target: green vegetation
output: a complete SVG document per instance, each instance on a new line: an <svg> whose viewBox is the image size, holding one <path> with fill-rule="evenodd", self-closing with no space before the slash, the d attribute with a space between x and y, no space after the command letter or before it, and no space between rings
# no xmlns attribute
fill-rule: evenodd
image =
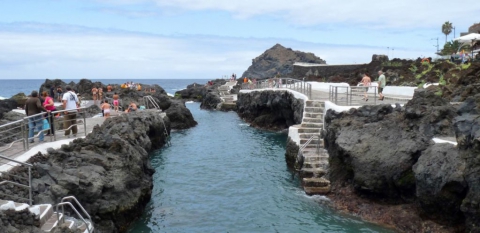
<svg viewBox="0 0 480 233"><path fill-rule="evenodd" d="M414 76L415 74L418 70L418 68L419 67L415 66L415 64L412 64L410 68L409 69L412 73Z"/></svg>
<svg viewBox="0 0 480 233"><path fill-rule="evenodd" d="M470 67L471 63L467 63L469 64L461 64L460 66L462 70L468 69Z"/></svg>
<svg viewBox="0 0 480 233"><path fill-rule="evenodd" d="M181 94L177 93L175 93L174 98L180 99L181 98Z"/></svg>
<svg viewBox="0 0 480 233"><path fill-rule="evenodd" d="M439 81L439 85L443 86L446 85L446 80L444 80L444 75L442 74L441 73Z"/></svg>
<svg viewBox="0 0 480 233"><path fill-rule="evenodd" d="M442 90L438 90L438 91L434 93L436 95L441 97L443 93Z"/></svg>

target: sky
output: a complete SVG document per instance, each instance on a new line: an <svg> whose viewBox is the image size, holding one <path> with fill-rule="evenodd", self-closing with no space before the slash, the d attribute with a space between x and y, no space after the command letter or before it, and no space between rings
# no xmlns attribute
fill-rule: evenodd
<svg viewBox="0 0 480 233"><path fill-rule="evenodd" d="M278 43L294 50L310 52L332 64L369 63L373 54L385 54L391 57L410 59L426 56L434 56L437 44L442 48L446 38L441 31L441 25L446 21L452 21L457 38L460 32L466 32L471 25L479 22L480 4L473 0L463 0L461 4L444 0L403 1L333 0L165 0L0 0L0 79L43 79L47 78L74 79L152 79L219 78L236 73L239 77L251 64L253 59ZM452 32L448 40L455 38Z"/></svg>

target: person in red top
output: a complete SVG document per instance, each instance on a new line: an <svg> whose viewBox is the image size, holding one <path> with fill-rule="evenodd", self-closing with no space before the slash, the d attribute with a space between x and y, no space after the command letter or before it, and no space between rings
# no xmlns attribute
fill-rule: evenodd
<svg viewBox="0 0 480 233"><path fill-rule="evenodd" d="M44 98L44 102L43 105L46 110L51 112L56 111L56 107L54 106L54 102L53 98L49 96L49 94L45 91L43 92L42 93L42 97ZM53 122L54 114L50 113L49 115L51 115L46 119L49 121L50 129L47 134L46 136L49 136L54 134L54 124Z"/></svg>

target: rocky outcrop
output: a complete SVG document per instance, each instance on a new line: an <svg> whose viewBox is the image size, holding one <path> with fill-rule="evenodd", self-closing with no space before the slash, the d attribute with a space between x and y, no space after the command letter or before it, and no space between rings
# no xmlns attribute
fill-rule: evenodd
<svg viewBox="0 0 480 233"><path fill-rule="evenodd" d="M12 109L16 109L18 105L16 101L12 99L6 99L4 100L0 100L0 120L3 119L4 114L11 111Z"/></svg>
<svg viewBox="0 0 480 233"><path fill-rule="evenodd" d="M367 106L340 113L329 110L326 116L326 133L325 144L330 156L330 177L334 192L342 193L346 186L355 190L355 200L360 197L379 202L392 204L393 210L401 204L420 220L408 227L394 221L385 221L400 229L407 229L419 231L427 230L423 221L434 221L450 229L469 232L479 231L480 209L477 204L480 197L480 170L478 136L480 132L479 110L480 96L471 97L456 109L449 102L436 95L438 88L416 90L413 99L402 108L393 108L389 105ZM431 138L438 137L457 137L458 147L451 144L434 144ZM389 215L382 218L395 218L396 212L388 211ZM358 209L356 206L348 209Z"/></svg>
<svg viewBox="0 0 480 233"><path fill-rule="evenodd" d="M165 112L169 118L171 122L172 129L185 129L193 127L197 125L197 123L194 119L193 116L188 108L186 108L185 103L182 101L176 100L172 100L169 108L165 110Z"/></svg>
<svg viewBox="0 0 480 233"><path fill-rule="evenodd" d="M145 206L150 201L153 185L152 180L153 170L150 163L149 152L162 147L166 140L164 130L170 131L170 122L168 117L164 118L164 125L158 112L148 112L144 111L127 114L107 119L102 126L97 126L85 139L77 139L57 150L49 149L47 154L37 154L28 161L34 165L32 172L33 177L32 182L35 203L58 203L62 197L69 195L75 195L93 218L97 232L126 232L130 224L143 213ZM21 175L27 171L19 167L14 169L14 174ZM24 189L18 192L26 192Z"/></svg>
<svg viewBox="0 0 480 233"><path fill-rule="evenodd" d="M301 123L303 114L304 102L302 99L296 99L289 91L254 91L247 93L242 93L238 94L237 105L237 112L240 117L251 124L251 126L275 131L287 129L289 126Z"/></svg>
<svg viewBox="0 0 480 233"><path fill-rule="evenodd" d="M466 195L461 204L461 210L464 214L466 223L467 232L480 232L480 206L477 204L480 199L480 180L477 178L480 177L480 157L478 156L480 153L480 143L479 139L480 135L480 94L475 95L475 96L467 98L463 104L459 108L458 112L459 116L455 120L454 126L458 144L459 151L461 158L465 160L465 169L463 175L468 186Z"/></svg>
<svg viewBox="0 0 480 233"><path fill-rule="evenodd" d="M121 88L119 84L105 84L101 82L94 82L88 79L82 79L77 83L72 81L68 83L64 82L63 80L57 79L54 80L46 79L44 83L39 87L39 94L46 90L50 95L50 87L55 87L55 91L57 87L61 87L64 92L66 91L65 87L68 85L79 94L82 98L89 100L93 99L91 91L93 87L103 88L104 96L102 97L107 97L111 98L114 92L118 93L122 96L127 96L131 93L136 92L143 94L145 93L144 90L155 89L156 93L165 94L166 96L164 89L157 85L153 85L141 84L142 88L142 91L138 91L133 89L127 88ZM107 92L107 86L112 86L112 92Z"/></svg>
<svg viewBox="0 0 480 233"><path fill-rule="evenodd" d="M227 80L221 79L217 79L215 80L211 80L205 85L195 83L187 86L187 88L183 90L177 91L175 94L175 98L192 101L201 102L200 108L208 110L215 110L222 101L219 94L218 87L225 84Z"/></svg>
<svg viewBox="0 0 480 233"><path fill-rule="evenodd" d="M264 78L273 77L278 74L284 76L292 72L294 63L297 62L315 63L320 64L325 64L326 62L312 53L307 53L299 51L295 51L290 48L286 48L279 44L277 44L269 49L259 56L252 60L252 65L245 71L241 77L255 78L260 79Z"/></svg>

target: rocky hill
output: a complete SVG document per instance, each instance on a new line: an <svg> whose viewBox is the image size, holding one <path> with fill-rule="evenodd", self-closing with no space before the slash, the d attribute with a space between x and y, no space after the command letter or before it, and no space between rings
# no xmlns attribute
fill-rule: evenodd
<svg viewBox="0 0 480 233"><path fill-rule="evenodd" d="M293 64L296 62L304 62L311 63L326 64L326 61L316 56L312 53L307 53L299 51L295 51L290 48L286 48L279 44L277 44L271 48L267 50L262 54L256 58L252 60L252 65L245 71L241 77L258 78L266 78L275 76L278 72L281 75L287 75L293 71Z"/></svg>

